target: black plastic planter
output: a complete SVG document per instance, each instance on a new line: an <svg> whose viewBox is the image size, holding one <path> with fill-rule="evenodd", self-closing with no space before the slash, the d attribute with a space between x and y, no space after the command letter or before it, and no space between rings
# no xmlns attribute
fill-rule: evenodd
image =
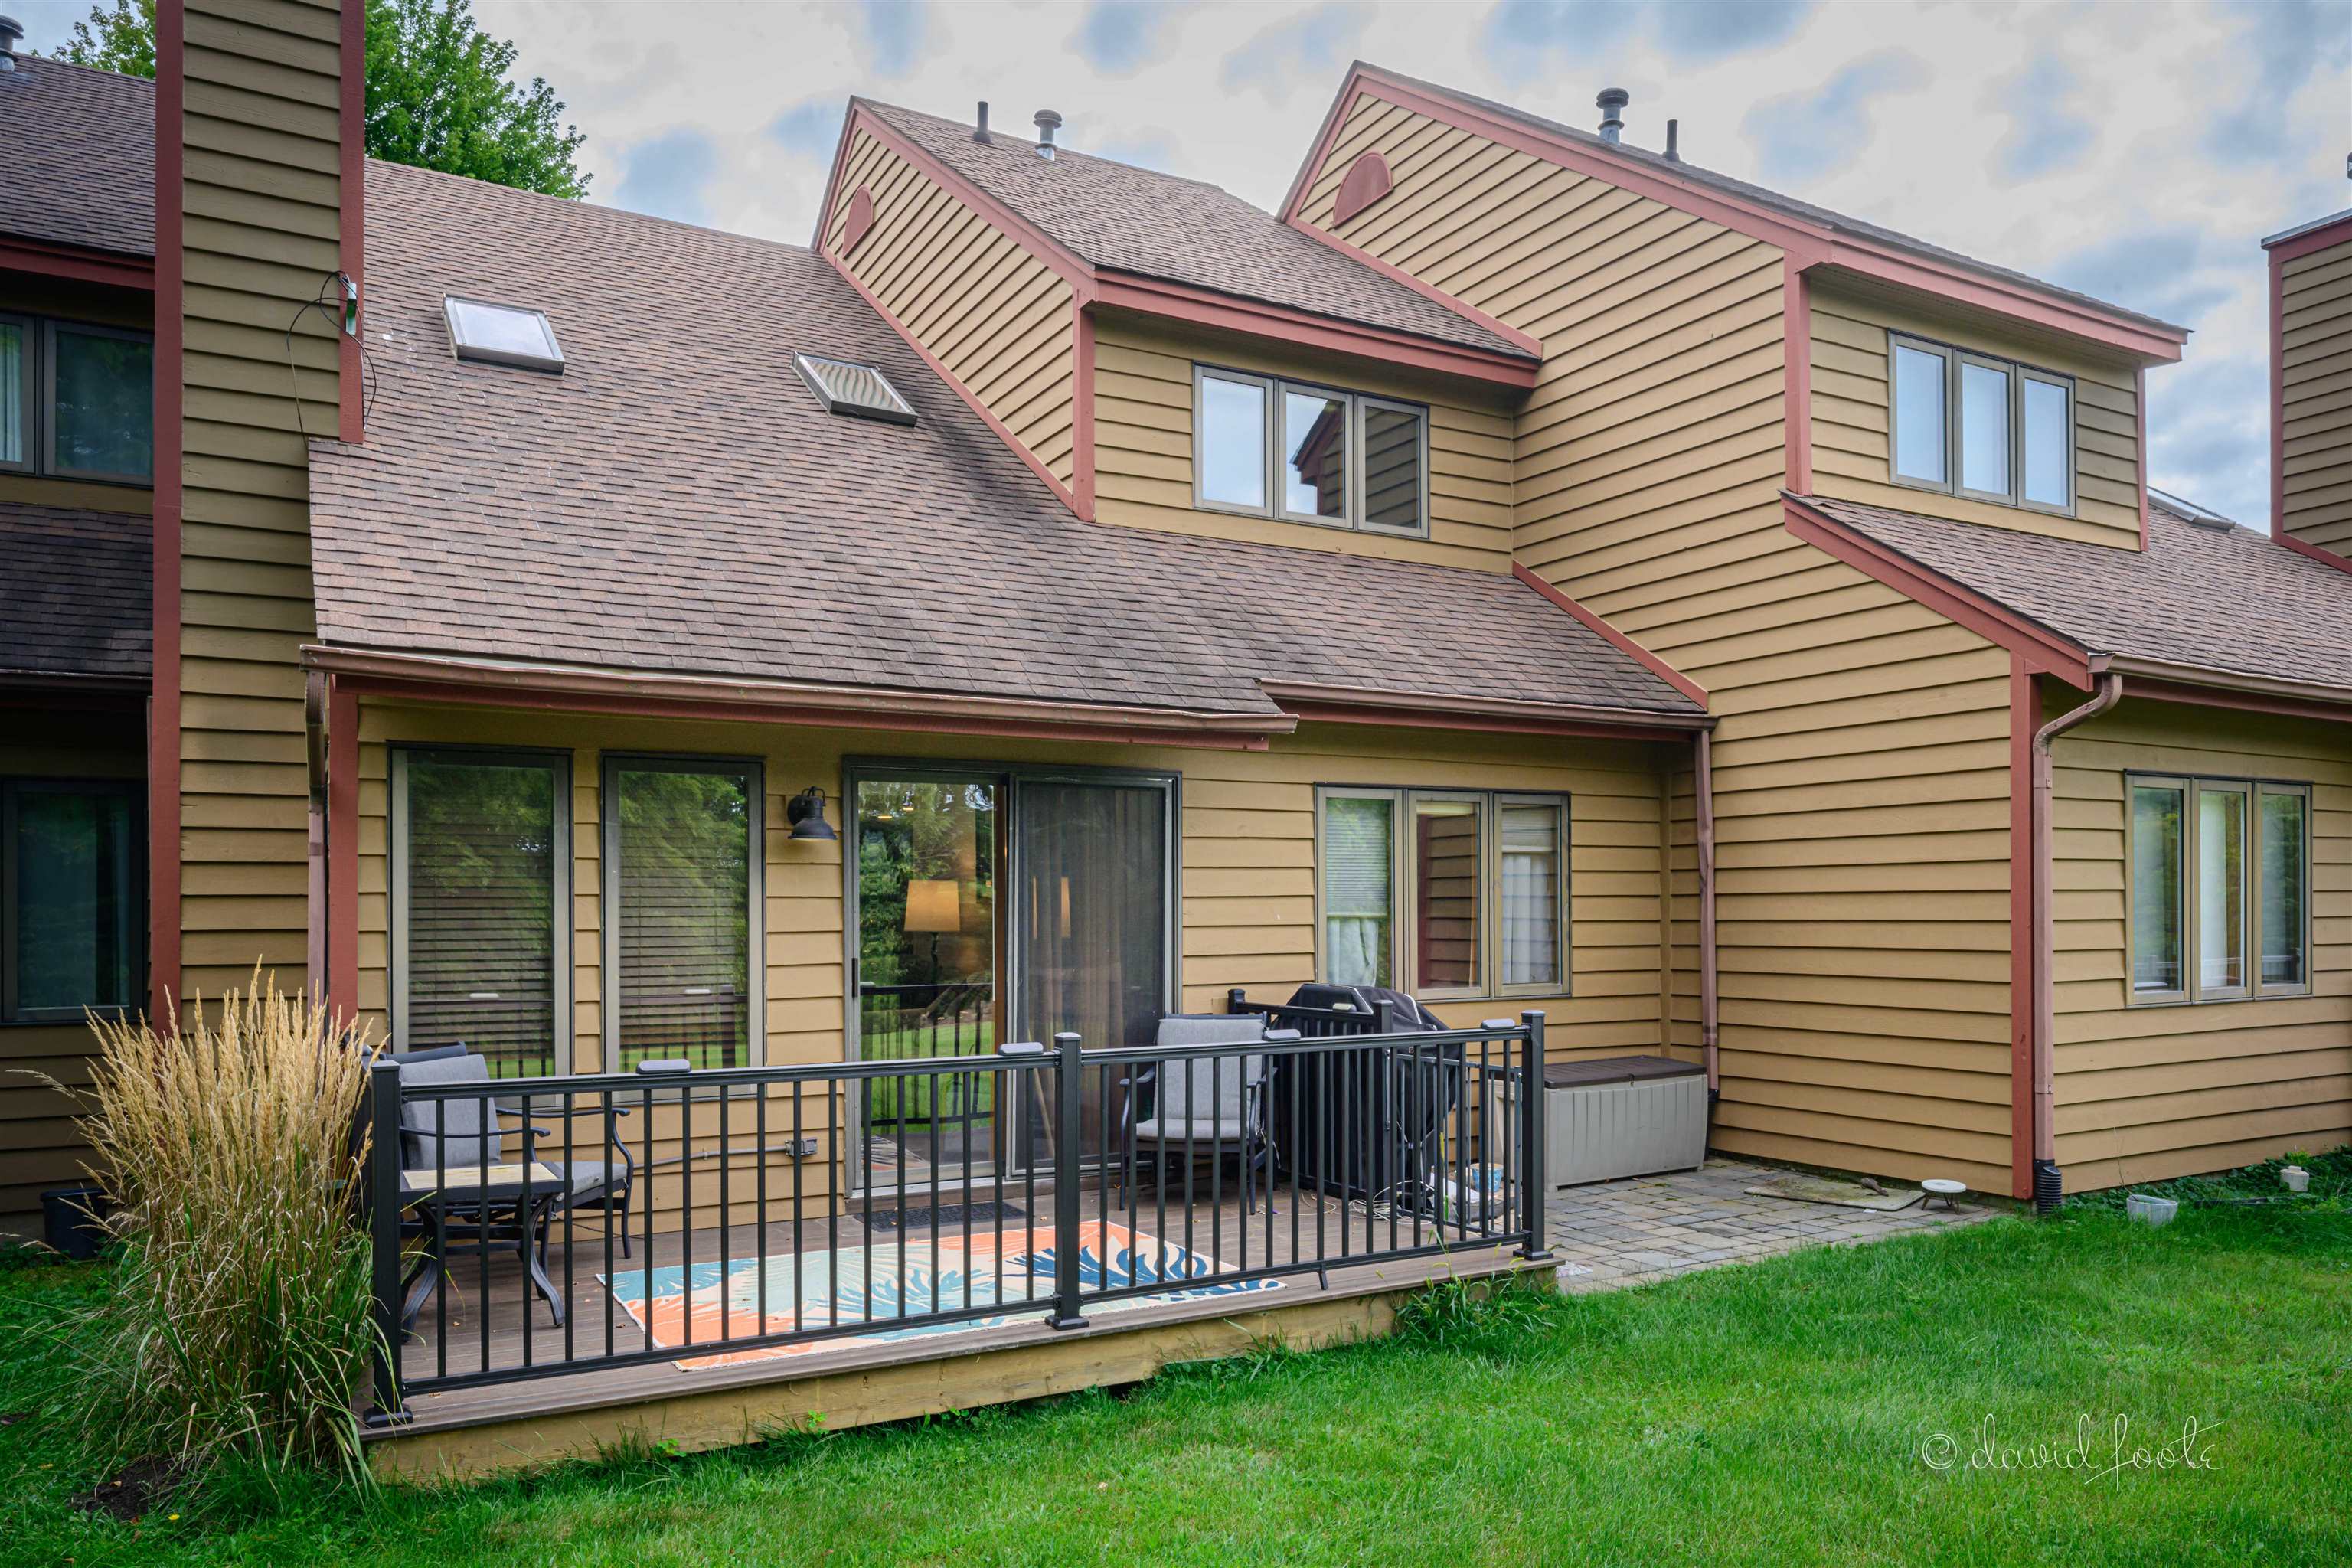
<svg viewBox="0 0 2352 1568"><path fill-rule="evenodd" d="M92 1184L45 1190L41 1194L45 1244L68 1258L86 1261L96 1258L109 1237L102 1218L112 1207L103 1189Z"/></svg>

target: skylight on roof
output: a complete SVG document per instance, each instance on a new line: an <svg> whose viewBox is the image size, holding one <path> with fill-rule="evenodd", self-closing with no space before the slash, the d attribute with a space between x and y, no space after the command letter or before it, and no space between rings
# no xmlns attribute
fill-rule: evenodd
<svg viewBox="0 0 2352 1568"><path fill-rule="evenodd" d="M544 311L450 296L445 298L445 311L456 356L462 360L562 373L565 358Z"/></svg>
<svg viewBox="0 0 2352 1568"><path fill-rule="evenodd" d="M794 365L824 407L834 414L910 426L918 422L915 411L877 366L801 353L795 355Z"/></svg>

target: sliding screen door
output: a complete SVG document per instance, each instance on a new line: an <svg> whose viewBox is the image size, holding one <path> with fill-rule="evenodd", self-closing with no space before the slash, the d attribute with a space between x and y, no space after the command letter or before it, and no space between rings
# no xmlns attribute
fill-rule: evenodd
<svg viewBox="0 0 2352 1568"><path fill-rule="evenodd" d="M761 769L753 763L724 759L608 756L604 772L607 1069L627 1072L645 1060L686 1059L698 1069L758 1065L761 1014L757 910L761 903Z"/></svg>
<svg viewBox="0 0 2352 1568"><path fill-rule="evenodd" d="M562 759L525 754L397 750L393 754L393 996L395 1046L409 1050L461 1042L488 1060L494 1077L544 1076L565 1068L562 998L568 962L568 770Z"/></svg>

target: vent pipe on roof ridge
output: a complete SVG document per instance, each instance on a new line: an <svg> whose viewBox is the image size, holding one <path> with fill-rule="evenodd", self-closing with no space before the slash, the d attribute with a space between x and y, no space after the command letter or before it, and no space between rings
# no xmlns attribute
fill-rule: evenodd
<svg viewBox="0 0 2352 1568"><path fill-rule="evenodd" d="M976 126L971 138L977 143L991 144L992 139L988 125L989 107L986 100L978 100Z"/></svg>
<svg viewBox="0 0 2352 1568"><path fill-rule="evenodd" d="M1610 88L1602 90L1595 100L1596 106L1603 111L1598 132L1606 142L1616 143L1621 142L1623 125L1622 110L1630 102L1630 92L1621 88Z"/></svg>
<svg viewBox="0 0 2352 1568"><path fill-rule="evenodd" d="M1049 162L1054 161L1056 155L1054 137L1055 130L1063 124L1063 117L1052 110L1039 110L1033 118L1039 132L1037 153L1040 157Z"/></svg>
<svg viewBox="0 0 2352 1568"><path fill-rule="evenodd" d="M22 25L12 17L0 15L0 72L14 71L16 68L17 50L22 39L24 31Z"/></svg>
<svg viewBox="0 0 2352 1568"><path fill-rule="evenodd" d="M1666 123L1666 134L1664 156L1667 161L1681 162L1678 147L1678 120L1669 119Z"/></svg>

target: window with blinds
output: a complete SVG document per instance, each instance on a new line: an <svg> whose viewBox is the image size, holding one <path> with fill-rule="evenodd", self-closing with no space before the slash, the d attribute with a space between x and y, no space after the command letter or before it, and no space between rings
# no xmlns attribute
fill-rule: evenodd
<svg viewBox="0 0 2352 1568"><path fill-rule="evenodd" d="M1318 789L1318 853L1321 975L1328 983L1395 987L1427 998L1567 994L1569 988L1569 799L1560 795L1328 786Z"/></svg>
<svg viewBox="0 0 2352 1568"><path fill-rule="evenodd" d="M628 1071L645 1060L684 1059L702 1069L759 1063L760 978L753 961L761 883L761 771L756 763L730 760L607 756L604 794L606 892L607 1058L611 1070Z"/></svg>
<svg viewBox="0 0 2352 1568"><path fill-rule="evenodd" d="M544 1076L564 1069L563 983L568 966L568 826L562 806L568 795L568 767L562 758L521 754L395 750L393 759L393 994L395 1045L404 1051L459 1043L488 1060L495 1077Z"/></svg>

